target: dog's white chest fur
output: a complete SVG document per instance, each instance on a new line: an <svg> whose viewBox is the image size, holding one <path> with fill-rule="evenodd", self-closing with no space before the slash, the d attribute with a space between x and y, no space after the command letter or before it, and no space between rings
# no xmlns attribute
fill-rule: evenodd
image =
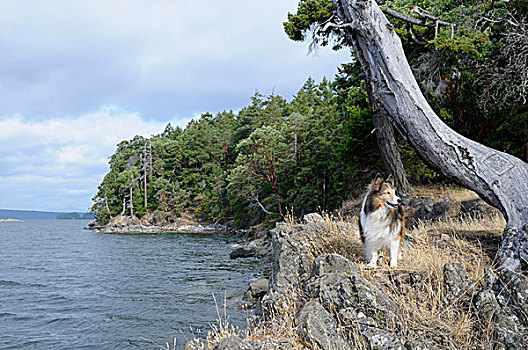
<svg viewBox="0 0 528 350"><path fill-rule="evenodd" d="M391 217L388 215L389 209L383 207L375 211L367 214L365 214L363 208L360 215L361 224L363 228L365 241L378 246L378 249L388 249L391 241L395 239L399 234L401 227L401 223L397 222L391 229Z"/></svg>

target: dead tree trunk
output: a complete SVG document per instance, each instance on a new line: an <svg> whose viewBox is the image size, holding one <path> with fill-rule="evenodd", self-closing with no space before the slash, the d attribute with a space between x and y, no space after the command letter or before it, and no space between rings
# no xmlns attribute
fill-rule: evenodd
<svg viewBox="0 0 528 350"><path fill-rule="evenodd" d="M132 175L129 186L130 199L129 200L130 216L133 217L134 215L133 207L134 209L133 200L133 175Z"/></svg>
<svg viewBox="0 0 528 350"><path fill-rule="evenodd" d="M388 118L386 111L382 109L379 109L373 112L373 122L376 134L377 145L380 152L384 167L393 175L399 193L404 194L411 192L411 187L406 176L406 173L402 163L400 154L396 144L394 132Z"/></svg>
<svg viewBox="0 0 528 350"><path fill-rule="evenodd" d="M498 254L498 260L501 269L528 271L528 164L517 158L490 148L465 138L447 127L436 115L423 96L408 64L399 38L374 0L333 0L339 19L343 22L338 26L344 29L352 44L369 82L376 105L386 110L391 121L408 140L421 157L431 166L449 178L478 193L481 197L501 210L507 220L507 226L503 234L502 241Z"/></svg>

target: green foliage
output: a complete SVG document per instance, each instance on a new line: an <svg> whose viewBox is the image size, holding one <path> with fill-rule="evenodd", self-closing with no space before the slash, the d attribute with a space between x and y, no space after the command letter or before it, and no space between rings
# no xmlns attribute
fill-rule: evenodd
<svg viewBox="0 0 528 350"><path fill-rule="evenodd" d="M288 13L288 21L283 23L285 32L292 40L299 41L305 40L305 35L314 23L321 23L329 19L332 15L334 11L334 7L331 0L301 0L298 6L297 13L294 14Z"/></svg>
<svg viewBox="0 0 528 350"><path fill-rule="evenodd" d="M332 0L300 0L298 6L296 13L288 13L287 20L283 23L284 29L289 38L295 41L304 41L309 34L313 44L318 44L324 46L333 43L333 49L337 50L347 45L348 39L341 34L340 30L334 27L327 28L324 32L322 30L325 24L330 21L338 21L334 15L335 9Z"/></svg>
<svg viewBox="0 0 528 350"><path fill-rule="evenodd" d="M426 96L434 109L446 122L458 132L474 140L490 145L517 155L525 155L522 144L528 140L522 133L517 133L522 140L506 145L499 135L504 135L497 130L522 130L525 124L522 114L517 114L528 98L528 90L522 87L528 84L528 46L527 2L523 0L482 2L477 0L466 1L454 0L392 0L384 3L385 6L417 18L415 10L418 6L432 15L455 26L453 30L448 26L440 26L437 33L434 28L415 27L399 20L394 20L395 28L402 38L406 53L419 83L428 94Z"/></svg>
<svg viewBox="0 0 528 350"><path fill-rule="evenodd" d="M472 57L477 60L481 60L487 58L490 52L491 45L490 34L489 30L482 32L470 30L463 28L457 31L457 35L451 38L451 30L445 27L440 29L437 37L428 41L428 43L432 45L434 49L440 50L441 49L445 49L447 53L459 55L466 55Z"/></svg>
<svg viewBox="0 0 528 350"><path fill-rule="evenodd" d="M429 168L416 154L407 142L400 141L398 146L400 153L403 165L404 165L409 182L416 184L425 183L432 183L440 179L440 174Z"/></svg>

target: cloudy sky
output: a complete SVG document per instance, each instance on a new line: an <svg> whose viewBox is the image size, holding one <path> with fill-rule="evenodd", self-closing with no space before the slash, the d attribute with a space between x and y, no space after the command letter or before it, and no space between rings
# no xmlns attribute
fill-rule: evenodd
<svg viewBox="0 0 528 350"><path fill-rule="evenodd" d="M308 55L308 43L294 43L283 34L282 25L287 13L295 10L298 0L205 0L199 1L163 0L1 0L0 7L0 208L62 211L87 210L98 185L108 168L107 161L119 141L138 135L148 136L162 132L167 122L184 127L190 119L207 111L214 113L224 110L237 110L249 103L249 98L256 89L265 94L273 92L289 99L310 75L318 81L324 76L332 78L336 72L336 66L351 59L348 51L337 52L324 48Z"/></svg>

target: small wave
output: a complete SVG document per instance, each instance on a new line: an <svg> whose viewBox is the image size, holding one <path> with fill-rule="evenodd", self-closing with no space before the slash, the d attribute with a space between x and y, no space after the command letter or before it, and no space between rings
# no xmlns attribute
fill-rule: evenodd
<svg viewBox="0 0 528 350"><path fill-rule="evenodd" d="M19 286L23 286L24 285L20 283L15 281L4 280L0 280L0 286L15 287Z"/></svg>
<svg viewBox="0 0 528 350"><path fill-rule="evenodd" d="M0 287L29 287L33 288L35 287L40 288L47 287L46 285L38 283L22 283L14 281L8 280L0 280Z"/></svg>
<svg viewBox="0 0 528 350"><path fill-rule="evenodd" d="M44 321L45 326L46 325L49 325L59 323L68 323L72 321L74 319L71 317L56 317Z"/></svg>
<svg viewBox="0 0 528 350"><path fill-rule="evenodd" d="M120 314L113 315L111 314L107 314L106 317L111 320L128 321L145 321L146 319L141 317L128 315Z"/></svg>

